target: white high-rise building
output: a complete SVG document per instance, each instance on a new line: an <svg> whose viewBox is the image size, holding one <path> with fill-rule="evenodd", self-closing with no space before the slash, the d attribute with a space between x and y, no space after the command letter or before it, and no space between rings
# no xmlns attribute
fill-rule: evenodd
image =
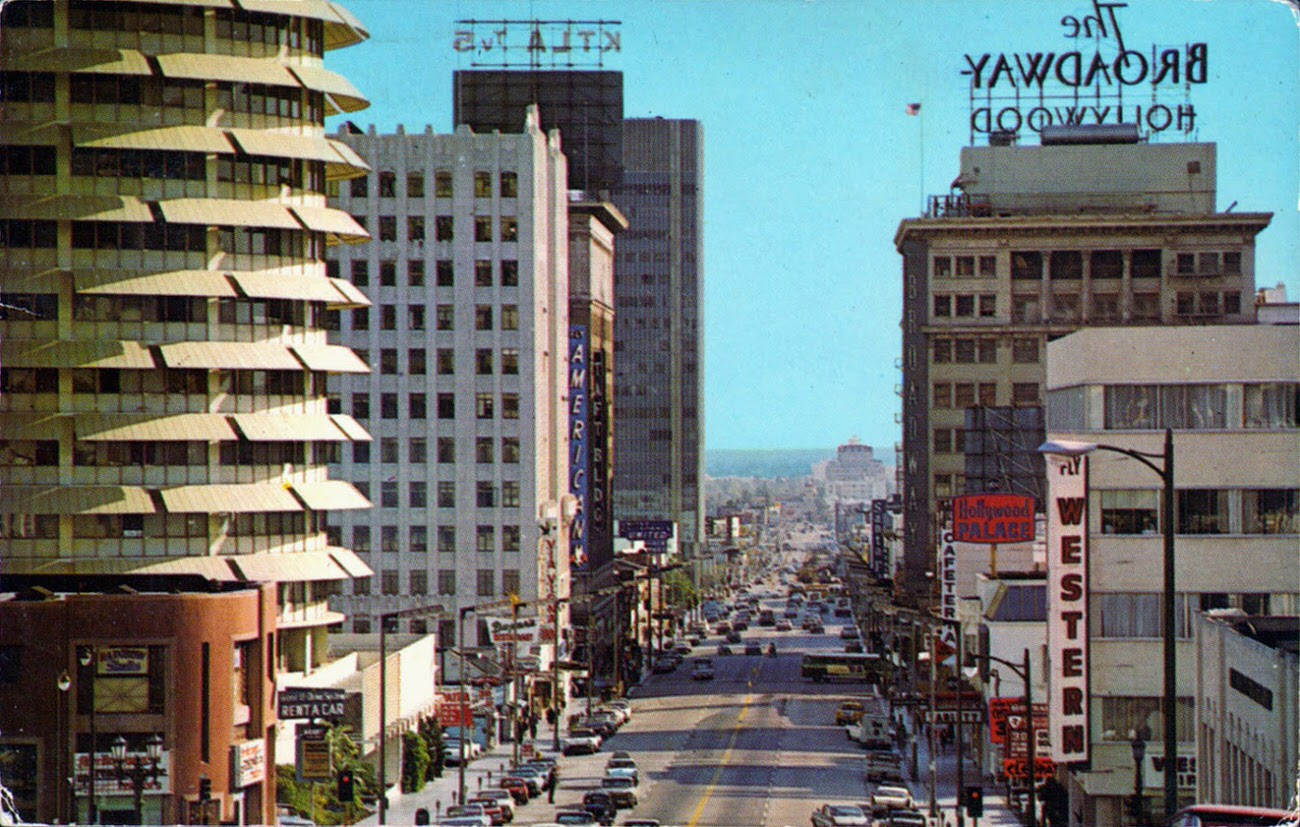
<svg viewBox="0 0 1300 827"><path fill-rule="evenodd" d="M331 471L369 493L375 508L342 516L337 529L372 566L376 577L335 598L354 632L377 632L380 614L439 603L449 611L517 596L526 602L568 593L565 525L545 537L538 523L544 515L557 515L567 484L565 393L568 325L568 232L565 160L556 135L541 132L535 107L518 134L477 134L463 125L453 134L376 133L339 135L373 168L370 175L342 188L333 203L372 230L373 244L341 253L331 266L371 297L375 305L343 316L336 336L370 361L373 374L341 385L337 404L368 426L375 441L356 445ZM398 625L401 631L436 631L433 622L414 617ZM445 618L436 629L444 642L454 640L454 622ZM468 646L489 644L470 627L465 635Z"/></svg>

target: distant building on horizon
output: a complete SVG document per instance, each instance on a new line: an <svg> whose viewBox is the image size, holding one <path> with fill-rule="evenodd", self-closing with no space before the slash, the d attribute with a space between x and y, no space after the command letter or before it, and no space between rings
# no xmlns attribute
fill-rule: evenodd
<svg viewBox="0 0 1300 827"><path fill-rule="evenodd" d="M874 458L873 447L864 444L856 437L851 437L848 442L837 447L835 458L813 466L812 477L826 484L826 498L833 503L867 503L874 500L886 500L891 492L891 475L888 468L880 461Z"/></svg>

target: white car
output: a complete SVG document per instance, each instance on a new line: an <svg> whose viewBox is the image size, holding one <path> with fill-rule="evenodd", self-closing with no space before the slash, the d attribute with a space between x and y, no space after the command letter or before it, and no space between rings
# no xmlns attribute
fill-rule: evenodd
<svg viewBox="0 0 1300 827"><path fill-rule="evenodd" d="M871 795L871 807L876 810L899 809L909 809L914 807L913 797L906 787L894 785L878 785Z"/></svg>
<svg viewBox="0 0 1300 827"><path fill-rule="evenodd" d="M581 754L591 754L598 751L602 742L601 736L592 730L577 728L571 730L561 741L562 753L566 755Z"/></svg>

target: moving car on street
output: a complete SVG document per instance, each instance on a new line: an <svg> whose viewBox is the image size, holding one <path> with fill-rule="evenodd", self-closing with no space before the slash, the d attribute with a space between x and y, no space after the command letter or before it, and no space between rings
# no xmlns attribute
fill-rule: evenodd
<svg viewBox="0 0 1300 827"><path fill-rule="evenodd" d="M826 804L811 813L811 822L813 827L870 827L871 821L862 808L857 805L835 804Z"/></svg>

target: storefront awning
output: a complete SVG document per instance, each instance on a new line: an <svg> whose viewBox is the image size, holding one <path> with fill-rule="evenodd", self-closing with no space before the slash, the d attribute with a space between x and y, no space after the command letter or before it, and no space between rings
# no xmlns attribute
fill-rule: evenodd
<svg viewBox="0 0 1300 827"><path fill-rule="evenodd" d="M129 129L123 126L77 125L74 129L74 142L77 147L85 148L133 149L187 151L220 154L234 154L234 149L223 131L217 128L194 125L176 125L139 129Z"/></svg>
<svg viewBox="0 0 1300 827"><path fill-rule="evenodd" d="M285 206L277 203L210 198L185 198L158 202L166 221L171 223L225 226L248 226L295 230L303 228Z"/></svg>
<svg viewBox="0 0 1300 827"><path fill-rule="evenodd" d="M274 344L226 342L182 342L162 345L158 347L165 366L171 368L273 370L302 370L302 366L289 350L282 345Z"/></svg>
<svg viewBox="0 0 1300 827"><path fill-rule="evenodd" d="M353 309L372 306L372 302L363 292L349 281L341 278L330 278L331 283L341 297L330 304L333 309Z"/></svg>
<svg viewBox="0 0 1300 827"><path fill-rule="evenodd" d="M258 414L236 414L231 417L245 440L256 442L338 442L347 441L347 437L328 414L285 414L262 413Z"/></svg>
<svg viewBox="0 0 1300 827"><path fill-rule="evenodd" d="M210 80L292 87L301 86L296 77L282 64L275 60L206 53L174 53L158 55L156 59L164 77L201 80Z"/></svg>
<svg viewBox="0 0 1300 827"><path fill-rule="evenodd" d="M358 442L367 441L371 441L371 436L354 418L349 415L343 414L331 414L331 418L337 426L347 435L350 440Z"/></svg>
<svg viewBox="0 0 1300 827"><path fill-rule="evenodd" d="M265 553L242 555L232 555L227 558L231 566L237 570L243 580L250 582L299 582L348 580L352 578L327 551L315 552Z"/></svg>
<svg viewBox="0 0 1300 827"><path fill-rule="evenodd" d="M0 513L18 514L155 514L156 509L146 489L139 487L117 486L68 486L60 487L15 485L4 487L4 496L0 496Z"/></svg>
<svg viewBox="0 0 1300 827"><path fill-rule="evenodd" d="M259 299L290 299L335 303L339 300L337 291L328 279L321 277L297 276L278 274L236 272L231 275L245 297Z"/></svg>
<svg viewBox="0 0 1300 827"><path fill-rule="evenodd" d="M30 72L95 73L119 75L151 75L151 70L146 58L140 51L114 48L53 47L31 52L18 52L6 60L6 69L11 71Z"/></svg>
<svg viewBox="0 0 1300 827"><path fill-rule="evenodd" d="M79 270L74 272L76 291L81 294L96 295L155 295L233 298L238 295L224 272L204 270L178 271L142 274L137 271Z"/></svg>
<svg viewBox="0 0 1300 827"><path fill-rule="evenodd" d="M65 340L39 343L28 340L13 339L0 343L0 363L6 367L95 368L136 369L152 369L157 367L148 349L137 342L103 341L73 341Z"/></svg>
<svg viewBox="0 0 1300 827"><path fill-rule="evenodd" d="M330 239L331 243L357 243L371 239L369 233L347 213L333 208L321 207L295 206L291 208L304 226L311 230L325 233Z"/></svg>
<svg viewBox="0 0 1300 827"><path fill-rule="evenodd" d="M348 347L335 345L310 346L293 346L293 350L309 370L331 373L370 373L370 368Z"/></svg>
<svg viewBox="0 0 1300 827"><path fill-rule="evenodd" d="M142 223L152 223L154 219L148 205L139 199L132 196L55 195L51 196L0 196L0 214L12 219L45 220L104 221Z"/></svg>

